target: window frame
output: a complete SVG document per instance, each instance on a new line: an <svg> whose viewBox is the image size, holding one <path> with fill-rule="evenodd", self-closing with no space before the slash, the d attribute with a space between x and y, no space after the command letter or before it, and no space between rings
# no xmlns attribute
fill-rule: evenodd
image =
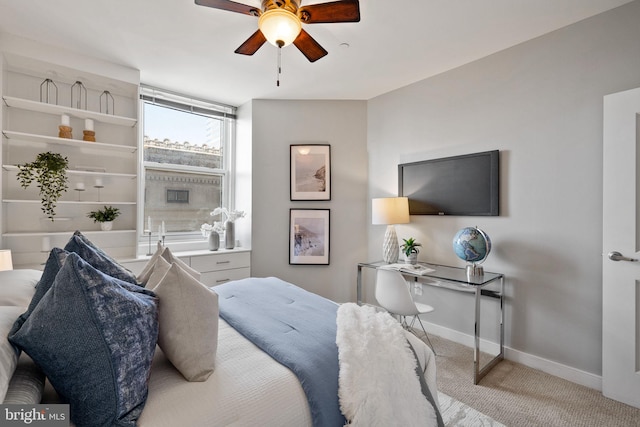
<svg viewBox="0 0 640 427"><path fill-rule="evenodd" d="M235 210L235 191L236 117L236 107L231 106L204 99L192 97L167 90L145 85L140 85L139 96L139 122L138 126L139 136L138 163L139 170L138 197L138 255L146 254L151 248L147 247L151 239L148 233L144 232L146 202L145 191L147 170L154 170L181 173L200 174L210 176L222 177L221 194L221 205ZM146 103L152 104L184 112L222 120L221 142L222 158L222 168L213 168L144 161L144 108ZM203 238L199 229L189 232L182 232L166 233L165 244L182 245L189 249L196 249L200 246L205 249L207 243ZM218 206L210 206L211 210Z"/></svg>

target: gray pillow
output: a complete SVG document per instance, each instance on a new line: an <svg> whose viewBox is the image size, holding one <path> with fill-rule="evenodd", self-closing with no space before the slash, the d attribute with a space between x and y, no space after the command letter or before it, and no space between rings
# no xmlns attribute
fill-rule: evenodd
<svg viewBox="0 0 640 427"><path fill-rule="evenodd" d="M136 275L121 265L102 250L96 246L80 232L76 231L65 246L64 249L69 252L75 252L83 259L95 268L108 275L137 285Z"/></svg>
<svg viewBox="0 0 640 427"><path fill-rule="evenodd" d="M147 382L158 335L157 300L153 292L107 275L97 270L75 253L68 253L53 283L21 327L9 340L27 353L42 369L58 393L69 402L72 421L78 426L134 426L143 409L148 393Z"/></svg>

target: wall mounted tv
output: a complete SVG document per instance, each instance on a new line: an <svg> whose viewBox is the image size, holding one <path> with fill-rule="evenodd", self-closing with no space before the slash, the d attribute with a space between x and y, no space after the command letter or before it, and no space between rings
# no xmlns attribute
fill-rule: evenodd
<svg viewBox="0 0 640 427"><path fill-rule="evenodd" d="M399 196L409 197L409 209L411 215L448 215L471 216L499 216L499 150L402 164L398 166Z"/></svg>

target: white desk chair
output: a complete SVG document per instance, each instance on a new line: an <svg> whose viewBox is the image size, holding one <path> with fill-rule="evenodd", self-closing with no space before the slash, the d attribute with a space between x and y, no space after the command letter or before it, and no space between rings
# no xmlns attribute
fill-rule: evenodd
<svg viewBox="0 0 640 427"><path fill-rule="evenodd" d="M412 298L409 288L405 279L399 271L390 270L377 268L377 273L375 289L375 297L380 306L392 314L400 316L402 327L416 335L413 326L417 319L430 346L435 355L435 350L421 321L419 315L434 311L434 307L424 304L415 302ZM411 322L407 323L406 316L413 316Z"/></svg>

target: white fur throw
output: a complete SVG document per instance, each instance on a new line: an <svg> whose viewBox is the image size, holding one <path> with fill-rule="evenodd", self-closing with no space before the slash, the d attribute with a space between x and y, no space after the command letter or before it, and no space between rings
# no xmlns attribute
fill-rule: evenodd
<svg viewBox="0 0 640 427"><path fill-rule="evenodd" d="M347 421L347 425L352 427L429 426L437 426L436 411L422 393L420 383L415 370L417 361L409 346L403 328L389 313L378 312L372 307L346 303L339 307L337 317L337 332L336 341L339 353L339 397L341 410ZM437 390L430 390L434 395Z"/></svg>

